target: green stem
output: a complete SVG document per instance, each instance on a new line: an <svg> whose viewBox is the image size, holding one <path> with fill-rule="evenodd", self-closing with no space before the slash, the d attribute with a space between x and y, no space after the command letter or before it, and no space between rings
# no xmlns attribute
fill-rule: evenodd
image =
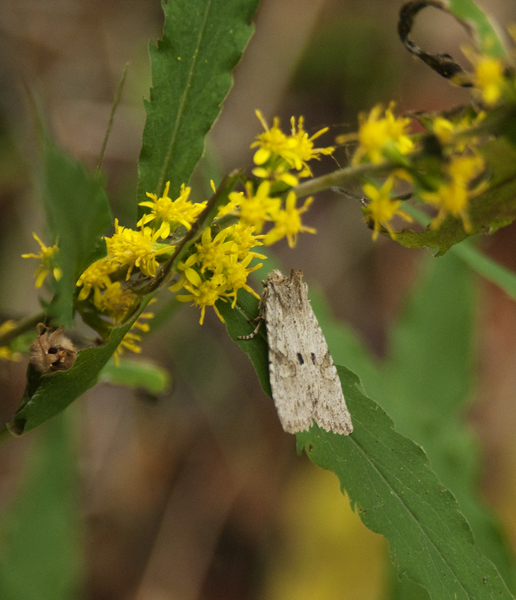
<svg viewBox="0 0 516 600"><path fill-rule="evenodd" d="M348 167L338 170L326 175L306 181L293 188L298 198L316 193L333 187L337 187L366 176L378 176L391 172L393 169L402 166L391 161L385 161L379 164L371 164L371 163Z"/></svg>
<svg viewBox="0 0 516 600"><path fill-rule="evenodd" d="M6 346L23 333L35 328L38 323L44 321L45 317L45 313L42 311L33 315L20 320L16 323L13 328L3 334L0 335L0 346Z"/></svg>

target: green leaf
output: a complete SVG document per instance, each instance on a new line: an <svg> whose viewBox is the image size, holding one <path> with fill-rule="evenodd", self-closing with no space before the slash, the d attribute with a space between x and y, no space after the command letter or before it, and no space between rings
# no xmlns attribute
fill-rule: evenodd
<svg viewBox="0 0 516 600"><path fill-rule="evenodd" d="M482 555L474 544L472 533L452 494L443 487L432 470L422 449L393 430L391 421L381 408L360 392L358 378L344 367L337 367L348 406L353 419L354 431L349 437L323 431L314 425L308 432L297 433L298 450L304 449L314 463L335 473L365 525L388 539L390 555L400 572L427 588L432 598L439 599L451 598L476 600L499 597L513 598L495 567Z"/></svg>
<svg viewBox="0 0 516 600"><path fill-rule="evenodd" d="M68 370L56 372L41 376L30 364L28 370L27 385L21 406L16 413L12 421L6 425L14 435L20 435L43 423L69 406L72 402L97 383L99 374L115 351L127 332L132 326L145 307L141 307L136 315L124 325L113 329L108 340L102 345L80 351L74 365Z"/></svg>
<svg viewBox="0 0 516 600"><path fill-rule="evenodd" d="M497 29L490 21L487 14L481 9L471 0L449 0L448 5L449 10L459 18L468 23L472 30L479 44L480 51L484 54L495 57L504 57L507 53L503 40L499 38L499 33Z"/></svg>
<svg viewBox="0 0 516 600"><path fill-rule="evenodd" d="M164 369L147 361L130 359L123 357L119 359L118 367L113 360L110 360L103 369L100 374L100 382L115 384L137 389L143 389L152 394L160 394L170 387L170 374Z"/></svg>
<svg viewBox="0 0 516 600"><path fill-rule="evenodd" d="M55 420L41 431L41 435L33 440L35 446L30 448L26 468L15 503L9 506L4 512L0 528L2 532L2 548L0 560L0 597L4 600L68 600L77 596L82 578L82 553L78 513L78 504L74 458L74 446L69 422L61 417Z"/></svg>
<svg viewBox="0 0 516 600"><path fill-rule="evenodd" d="M227 329L230 336L249 357L255 369L262 388L268 396L272 397L269 379L268 358L268 349L265 322L261 325L256 335L251 339L239 339L239 336L248 336L255 330L258 313L258 300L250 293L241 288L238 292L236 305L233 310L230 304L219 300L216 305L220 313L225 320Z"/></svg>
<svg viewBox="0 0 516 600"><path fill-rule="evenodd" d="M378 399L396 422L397 429L423 447L440 479L455 495L474 532L477 544L488 557L493 560L510 585L514 581L515 571L508 547L501 534L500 525L478 495L480 458L477 440L464 418L475 381L474 330L474 306L475 298L472 273L462 261L452 254L439 259L426 261L424 269L405 306L402 314L391 333L387 359L380 372L383 389Z"/></svg>
<svg viewBox="0 0 516 600"><path fill-rule="evenodd" d="M259 0L176 0L162 5L165 16L163 38L158 43L158 47L150 46L153 85L149 99L146 103L147 116L139 165L138 202L148 200L146 192L162 195L166 182L170 181L170 198L176 198L182 183L187 184L194 168L203 152L205 136L219 114L222 103L232 84L231 71L239 60L252 31L249 24Z"/></svg>
<svg viewBox="0 0 516 600"><path fill-rule="evenodd" d="M516 274L510 270L496 262L488 256L479 251L474 245L474 240L465 240L462 242L454 245L450 250L453 254L459 258L475 272L504 290L511 298L516 299ZM419 222L426 225L430 220L426 214L410 205L404 209Z"/></svg>
<svg viewBox="0 0 516 600"><path fill-rule="evenodd" d="M495 262L494 260L478 251L470 242L466 241L454 246L451 251L473 270L486 279L497 285L507 293L512 298L516 300L516 274L505 267Z"/></svg>
<svg viewBox="0 0 516 600"><path fill-rule="evenodd" d="M427 247L438 248L438 256L447 252L452 246L473 235L488 230L492 233L497 229L511 223L516 217L516 147L505 138L501 137L484 145L480 149L486 160L488 167L491 171L488 190L471 200L468 206L468 213L471 224L471 231L466 234L462 220L449 215L439 228L434 230L430 226L422 233L404 230L396 235L396 240L406 247L417 248Z"/></svg>
<svg viewBox="0 0 516 600"><path fill-rule="evenodd" d="M54 323L70 327L73 323L73 300L77 279L84 269L95 260L106 254L105 242L101 239L112 222L107 196L100 179L89 173L82 164L73 160L48 139L43 139L43 163L42 194L47 214L48 223L53 237L58 240L59 251L56 260L62 272L62 276L55 286L56 294L49 308L49 314L54 317Z"/></svg>
<svg viewBox="0 0 516 600"><path fill-rule="evenodd" d="M428 258L423 264L422 271L406 301L401 316L389 335L391 340L384 363L377 361L347 327L333 318L322 296L311 289L312 306L317 316L335 362L346 365L359 375L366 390L394 419L398 431L422 446L430 459L433 470L459 501L461 508L472 528L479 548L494 562L510 588L515 580L514 566L507 543L503 538L499 524L478 494L479 476L481 461L475 437L463 416L469 405L475 365L473 353L474 296L470 271L453 255L464 246L479 254L468 242L453 247L449 254L438 259ZM398 598L401 587L408 587L396 581L394 598Z"/></svg>

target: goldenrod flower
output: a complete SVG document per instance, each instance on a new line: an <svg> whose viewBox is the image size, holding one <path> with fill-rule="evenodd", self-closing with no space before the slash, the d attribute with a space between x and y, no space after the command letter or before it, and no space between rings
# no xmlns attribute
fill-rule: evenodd
<svg viewBox="0 0 516 600"><path fill-rule="evenodd" d="M0 346L0 360L19 361L22 359L22 355L18 352L13 352L9 346ZM14 329L14 320L11 319L6 321L0 325L0 335L5 334L13 329Z"/></svg>
<svg viewBox="0 0 516 600"><path fill-rule="evenodd" d="M296 194L291 190L286 198L285 209L280 209L273 215L274 227L264 236L264 245L271 245L286 236L290 247L294 247L297 242L297 235L301 232L316 233L315 229L302 225L301 219L301 215L308 210L308 208L313 201L313 197L307 198L304 204L300 209L296 208Z"/></svg>
<svg viewBox="0 0 516 600"><path fill-rule="evenodd" d="M232 308L235 307L237 299L237 291L242 288L253 294L256 298L260 299L260 296L246 283L248 274L262 267L262 262L256 265L248 268L249 263L253 258L252 254L250 254L243 260L239 262L236 254L232 254L228 262L225 264L224 273L226 281L226 289L233 290L226 295L233 296Z"/></svg>
<svg viewBox="0 0 516 600"><path fill-rule="evenodd" d="M168 197L170 182L167 183L162 197L158 198L157 194L145 193L152 201L145 201L138 204L142 206L151 208L151 212L143 216L137 224L138 228L154 220L153 227L157 232L157 237L166 238L181 224L189 231L191 225L206 206L206 202L198 203L193 203L188 200L191 189L182 184L179 197L173 201Z"/></svg>
<svg viewBox="0 0 516 600"><path fill-rule="evenodd" d="M472 82L474 87L479 90L482 101L489 106L494 106L506 94L514 95L510 90L507 77L505 75L506 66L501 59L490 56L479 54L470 47L464 46L462 51L474 67L473 81Z"/></svg>
<svg viewBox="0 0 516 600"><path fill-rule="evenodd" d="M313 159L319 160L321 155L330 154L334 151L334 147L320 148L314 148L314 140L329 129L323 128L310 137L304 129L304 122L303 117L299 117L297 124L294 117L291 118L291 136L285 135L279 127L279 120L276 116L273 120L273 125L270 130L260 111L256 110L256 115L261 122L265 131L257 136L256 140L249 146L259 148L252 159L257 166L252 173L258 177L281 181L290 186L295 186L298 182L298 177L305 177L313 175L307 163ZM290 168L298 171L297 176L289 172Z"/></svg>
<svg viewBox="0 0 516 600"><path fill-rule="evenodd" d="M223 299L226 295L226 279L222 274L218 274L205 281L201 282L199 286L195 287L189 283L184 284L185 289L190 293L186 295L176 295L177 301L184 302L193 301L194 304L201 308L200 324L203 323L206 306L212 306L220 320L224 322L223 318L215 305L218 299Z"/></svg>
<svg viewBox="0 0 516 600"><path fill-rule="evenodd" d="M405 154L413 150L414 144L408 134L408 129L411 118L395 117L393 113L394 102L388 108L384 110L381 104L375 106L368 115L362 112L359 116L359 131L357 136L359 143L352 160L354 165L364 162L370 162L377 164L388 158L391 152ZM342 136L336 140L340 143L347 140L350 136Z"/></svg>
<svg viewBox="0 0 516 600"><path fill-rule="evenodd" d="M281 201L278 197L269 197L271 186L270 181L262 181L254 193L252 182L246 182L246 195L239 196L240 208L239 206L240 221L249 226L252 226L257 233L260 233L266 221L272 220L272 214L274 214L280 209ZM230 201L233 197L233 195L239 192L234 192L229 195Z"/></svg>
<svg viewBox="0 0 516 600"><path fill-rule="evenodd" d="M81 274L75 286L82 287L77 299L80 301L87 299L92 289L100 291L104 289L112 283L109 275L115 271L118 267L110 258L106 257L94 262Z"/></svg>
<svg viewBox="0 0 516 600"><path fill-rule="evenodd" d="M100 288L95 288L94 292L93 301L95 306L100 312L110 316L117 322L122 322L124 317L133 306L138 296L130 290L122 287L121 282L117 281L106 286L105 290L101 292Z"/></svg>
<svg viewBox="0 0 516 600"><path fill-rule="evenodd" d="M112 261L120 266L128 265L129 269L126 277L127 281L130 277L134 267L138 267L142 274L151 277L155 276L158 264L156 257L161 254L172 251L174 246L158 244L157 239L161 236L160 231L154 232L148 227L144 227L140 230L134 230L120 226L117 219L115 219L115 234L110 238L106 238L106 242L108 250L108 255Z"/></svg>
<svg viewBox="0 0 516 600"><path fill-rule="evenodd" d="M141 347L138 345L142 338L139 334L134 332L133 329L138 329L144 332L148 332L150 328L148 324L140 321L143 319L150 319L154 317L154 313L149 312L141 314L131 328L126 334L113 354L115 365L119 366L119 357L123 354L125 349L127 349L135 353L141 353ZM154 299L149 302L150 305L154 300Z"/></svg>
<svg viewBox="0 0 516 600"><path fill-rule="evenodd" d="M214 273L220 272L224 265L227 255L232 252L232 248L235 244L234 240L225 241L230 234L229 228L221 230L212 240L211 233L211 227L207 227L203 232L200 243L195 244L196 253L189 258L201 264L201 272L208 270Z"/></svg>
<svg viewBox="0 0 516 600"><path fill-rule="evenodd" d="M22 254L22 258L35 258L41 260L40 265L35 271L34 275L36 279L35 287L38 288L42 285L47 275L51 273L58 282L62 275L61 269L55 265L55 257L59 250L56 242L52 247L47 247L34 232L33 236L40 246L41 250L39 254Z"/></svg>
<svg viewBox="0 0 516 600"><path fill-rule="evenodd" d="M374 224L373 239L376 240L379 234L382 224L394 240L396 234L389 222L396 214L408 222L412 221L411 217L400 209L401 201L392 198L391 193L394 181L392 176L387 178L383 185L379 188L370 183L363 184L363 190L370 201L365 210L368 217L370 217Z"/></svg>
<svg viewBox="0 0 516 600"><path fill-rule="evenodd" d="M438 214L431 224L432 229L437 229L448 214L461 219L466 232L471 232L471 225L467 211L469 200L484 191L488 184L484 180L471 190L470 185L485 169L484 159L478 155L472 156L461 156L453 157L446 169L448 178L440 184L436 192L421 192L421 198L425 201L435 205L439 210Z"/></svg>
<svg viewBox="0 0 516 600"><path fill-rule="evenodd" d="M255 235L255 227L240 222L228 227L229 233L237 246L238 256L238 260L244 260L249 254L255 257L262 259L268 258L265 255L254 252L250 252L251 248L264 244L260 240L264 238L264 235Z"/></svg>

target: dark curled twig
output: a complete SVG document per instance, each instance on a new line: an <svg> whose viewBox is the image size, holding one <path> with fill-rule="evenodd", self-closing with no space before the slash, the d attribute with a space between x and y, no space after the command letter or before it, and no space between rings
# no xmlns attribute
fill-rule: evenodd
<svg viewBox="0 0 516 600"><path fill-rule="evenodd" d="M458 18L449 11L443 2L439 0L410 0L401 7L399 16L398 29L398 35L408 51L419 58L444 78L450 79L454 83L463 87L472 87L471 75L460 66L449 54L443 53L433 54L426 52L422 49L410 39L409 35L413 26L415 17L423 8L430 6L446 12L462 25L469 35L473 36L473 30L466 22Z"/></svg>

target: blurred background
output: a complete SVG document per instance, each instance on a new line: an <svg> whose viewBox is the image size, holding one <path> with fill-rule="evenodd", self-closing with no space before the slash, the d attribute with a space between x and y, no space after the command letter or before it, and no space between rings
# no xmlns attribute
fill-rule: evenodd
<svg viewBox="0 0 516 600"><path fill-rule="evenodd" d="M74 482L70 498L80 525L77 536L82 566L77 567L78 597L94 600L153 600L317 598L381 599L388 561L385 540L364 528L341 495L337 479L296 454L294 437L282 432L272 401L263 394L247 357L229 340L225 328L211 312L201 328L197 311L185 305L144 342L144 355L171 372L171 387L158 397L103 383L78 400L65 415ZM145 117L143 103L150 86L148 43L161 37L162 13L159 1L139 0L2 0L0 10L0 320L23 317L40 309L32 275L37 262L20 259L23 252L38 252L31 232L36 231L51 246L34 182L34 127L25 90L39 95L54 136L67 151L93 168L96 164L122 68L128 62L127 79L103 162L113 213L125 226L134 226L138 154ZM449 84L406 52L395 34L400 0L262 0L256 19L256 32L235 72L235 83L208 141L214 169L221 173L251 164L249 145L262 128L253 111L260 109L270 124L276 114L287 131L291 115L303 115L309 134L329 125L330 131L317 141L328 147L338 134L356 130L357 113L394 99L398 110L442 110L469 101L468 93ZM310 286L322 290L336 318L350 326L377 357L383 357L387 332L416 276L424 251L407 250L385 238L373 243L356 200L328 191L319 195L305 219L319 234L301 236L294 250L281 243L273 248L283 269L302 269ZM482 493L501 519L510 538L516 546L516 335L516 305L497 288L479 279L477 330L478 383L468 416L480 439L484 461ZM50 441L64 435L54 423L19 438L6 440L0 448L0 508L8 518L24 491L24 476L37 466ZM412 35L425 50L447 52L461 61L460 45L467 41L459 24L432 9L425 10ZM0 409L3 422L10 420L23 393L26 362L0 364ZM512 225L486 240L483 250L508 267L516 271L516 235ZM484 0L480 5L500 23L516 22L516 5L510 0ZM346 164L346 153L341 151L313 166L316 176ZM69 457L58 454L53 459L58 472Z"/></svg>

